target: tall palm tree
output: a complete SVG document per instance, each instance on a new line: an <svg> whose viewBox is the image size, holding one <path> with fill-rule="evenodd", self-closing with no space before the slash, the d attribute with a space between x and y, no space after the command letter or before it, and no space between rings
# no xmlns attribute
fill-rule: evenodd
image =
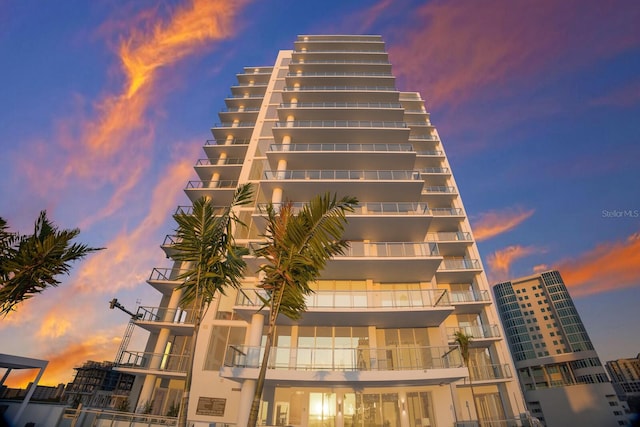
<svg viewBox="0 0 640 427"><path fill-rule="evenodd" d="M185 271L177 278L184 281L178 288L183 291L180 304L184 307L191 306L194 314L194 328L191 341L191 347L188 357L185 385L178 418L178 427L186 427L189 396L192 381L194 356L200 324L209 305L217 292L224 294L226 286L239 287L246 264L242 256L248 254L248 249L235 245L233 237L233 226L243 225L233 208L251 203L253 192L251 184L244 184L237 188L231 203L220 212L213 205L210 199L204 197L194 201L192 213L178 213L173 216L177 224L177 243L172 247L176 252L173 258L184 263Z"/></svg>
<svg viewBox="0 0 640 427"><path fill-rule="evenodd" d="M72 242L80 233L80 229L59 229L46 217L46 211L42 211L35 223L33 235L22 235L8 231L7 221L0 217L0 314L5 316L24 300L28 299L50 287L57 287L61 282L55 277L63 274L69 274L72 262L82 259L90 253L104 248L91 248L85 244Z"/></svg>
<svg viewBox="0 0 640 427"><path fill-rule="evenodd" d="M459 330L454 333L454 342L458 345L460 349L461 355L468 369L469 377L469 383L475 412L478 419L480 425L480 415L477 410L472 380L472 374L470 352L470 343L472 339L472 336L467 334L462 330Z"/></svg>
<svg viewBox="0 0 640 427"><path fill-rule="evenodd" d="M313 292L309 284L317 279L327 262L332 256L340 254L348 247L348 243L342 239L346 222L345 212L352 212L354 207L358 203L356 198L347 196L339 200L328 193L322 196L316 196L296 213L291 203L285 203L278 211L271 203L266 207L267 221L265 236L266 241L254 254L264 258L266 262L259 270L265 274L259 286L266 291L268 298L263 301L270 308L265 348L247 426L256 427L261 397L264 386L269 357L274 338L277 316L281 313L292 319L298 319L306 308L304 296Z"/></svg>

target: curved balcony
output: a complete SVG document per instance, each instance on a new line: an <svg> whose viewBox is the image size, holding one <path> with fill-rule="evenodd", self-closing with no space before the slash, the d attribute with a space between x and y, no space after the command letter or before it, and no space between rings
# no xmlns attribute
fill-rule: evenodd
<svg viewBox="0 0 640 427"><path fill-rule="evenodd" d="M487 347L492 342L500 338L500 333L497 325L493 324L494 325L484 325L466 326L448 327L446 328L448 341L451 344L455 343L455 332L460 331L471 337L470 343L470 347Z"/></svg>
<svg viewBox="0 0 640 427"><path fill-rule="evenodd" d="M335 326L366 326L374 324L379 327L396 328L421 326L438 327L453 311L445 289L414 289L413 290L349 291L317 291L305 297L307 309L302 316L295 324L302 325L331 324ZM268 300L269 296L267 292L261 289L243 289L238 293L234 310L242 317L248 320L261 307L266 313L270 307L263 307L263 299ZM278 324L292 324L291 319L281 315L278 319Z"/></svg>
<svg viewBox="0 0 640 427"><path fill-rule="evenodd" d="M358 168L385 169L391 167L398 169L411 169L414 165L416 156L411 145L398 143L393 144L377 143L305 143L303 144L272 144L266 154L270 164L276 166L280 160L285 160L289 169L305 169L311 167L322 169L353 169Z"/></svg>
<svg viewBox="0 0 640 427"><path fill-rule="evenodd" d="M365 346L357 348L306 348L272 347L266 377L266 381L276 381L280 384L298 385L347 385L352 388L354 382L363 385L436 384L453 382L468 376L468 370L464 368L458 347L398 346L371 348ZM253 379L257 378L264 348L247 346L229 346L225 355L225 362L220 372L222 377L236 380Z"/></svg>
<svg viewBox="0 0 640 427"><path fill-rule="evenodd" d="M138 308L134 322L138 326L148 331L157 333L162 329L170 329L174 335L192 335L194 327L195 313L191 310L185 310L180 308L172 309L165 307L152 307L142 306Z"/></svg>
<svg viewBox="0 0 640 427"><path fill-rule="evenodd" d="M269 194L276 188L284 189L285 197L292 200L307 200L315 194L325 193L328 186L339 195L351 195L357 197L359 201L364 202L386 200L394 200L400 202L407 202L416 200L423 185L419 173L409 170L288 170L280 171L266 170L260 186Z"/></svg>
<svg viewBox="0 0 640 427"><path fill-rule="evenodd" d="M168 268L153 268L147 283L153 287L164 295L170 295L176 287L182 284L185 281L177 278L188 270L184 269Z"/></svg>
<svg viewBox="0 0 640 427"><path fill-rule="evenodd" d="M431 212L425 204L416 203L380 202L366 202L356 205L353 212L347 212L348 225L345 230L344 239L349 240L360 240L365 239L373 241L422 241L427 230L433 218ZM254 221L260 230L266 226L266 204L257 204L257 210L253 213ZM292 203L294 211L298 211L306 203L298 202Z"/></svg>
<svg viewBox="0 0 640 427"><path fill-rule="evenodd" d="M437 279L443 283L460 283L471 282L476 275L482 271L480 263L477 259L459 258L444 258L437 271Z"/></svg>
<svg viewBox="0 0 640 427"><path fill-rule="evenodd" d="M375 143L406 142L410 130L403 121L341 120L298 120L288 122L276 122L272 130L276 140L281 140L286 135L291 137L293 141L302 140L308 143L321 143L334 140L340 141L354 139Z"/></svg>
<svg viewBox="0 0 640 427"><path fill-rule="evenodd" d="M329 280L333 279L354 280L366 278L379 282L417 282L430 280L442 259L438 252L438 246L434 243L396 242L371 242L351 241L349 246L342 255L336 256L328 261L321 277ZM247 257L248 271L257 271L260 265L261 259L254 257Z"/></svg>
<svg viewBox="0 0 640 427"><path fill-rule="evenodd" d="M185 192L192 202L193 202L202 197L208 197L214 201L218 205L227 205L231 203L238 184L238 180L223 180L225 179L217 181L189 181L185 189Z"/></svg>
<svg viewBox="0 0 640 427"><path fill-rule="evenodd" d="M162 378L172 378L176 379L185 378L189 360L188 355L179 355L159 353L124 351L115 362L115 366L116 370L136 375L155 375Z"/></svg>

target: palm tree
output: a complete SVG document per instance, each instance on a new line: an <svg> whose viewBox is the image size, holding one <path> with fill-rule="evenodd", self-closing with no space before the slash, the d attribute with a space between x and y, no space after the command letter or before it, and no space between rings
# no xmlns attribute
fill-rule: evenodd
<svg viewBox="0 0 640 427"><path fill-rule="evenodd" d="M471 375L472 377L471 361L469 349L472 336L467 334L463 330L459 330L454 333L454 342L458 345L460 349L461 355L468 369L469 375L469 383L475 412L478 418L478 421L480 425L480 416L477 410L472 380Z"/></svg>
<svg viewBox="0 0 640 427"><path fill-rule="evenodd" d="M304 296L313 292L309 284L316 280L326 263L332 256L340 254L348 247L348 242L341 240L346 222L345 212L352 212L354 207L358 203L355 197L344 197L339 200L327 193L323 196L316 196L296 213L292 204L287 202L278 211L271 203L266 207L267 221L265 236L266 241L254 254L267 262L259 269L264 275L259 286L266 291L268 297L262 302L270 308L265 348L248 421L248 427L256 427L261 398L271 349L274 338L277 316L281 313L292 319L298 319L306 308Z"/></svg>
<svg viewBox="0 0 640 427"><path fill-rule="evenodd" d="M235 245L233 237L233 227L242 223L235 213L233 208L251 203L253 192L251 184L244 184L237 189L230 205L217 213L210 199L204 197L194 201L192 213L178 213L173 216L177 224L177 243L172 247L176 252L173 258L184 263L186 269L178 278L185 281L177 288L183 291L180 304L184 307L192 306L194 315L194 328L192 336L183 395L178 418L178 426L182 427L186 426L189 396L192 380L193 364L197 338L201 321L217 291L223 294L226 286L239 287L246 264L242 256L248 254L248 249Z"/></svg>
<svg viewBox="0 0 640 427"><path fill-rule="evenodd" d="M8 231L7 221L0 217L0 314L5 316L24 300L28 299L50 287L57 287L61 282L55 277L63 274L69 274L72 262L82 259L91 252L102 250L104 248L93 248L84 244L71 242L80 234L79 228L59 230L46 216L46 211L41 211L39 216L35 223L33 235L22 235Z"/></svg>

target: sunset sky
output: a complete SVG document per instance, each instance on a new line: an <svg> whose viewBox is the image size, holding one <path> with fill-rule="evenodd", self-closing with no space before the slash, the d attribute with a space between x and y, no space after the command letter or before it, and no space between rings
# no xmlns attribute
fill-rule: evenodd
<svg viewBox="0 0 640 427"><path fill-rule="evenodd" d="M37 296L0 321L0 352L51 360L41 384L55 385L73 380L73 368L88 360L113 360L129 318L126 314L108 307L114 296L127 308L158 305L160 294L145 283L153 267L170 266L159 246L174 227L171 216L177 205L189 204L183 191L188 180L197 179L193 169L228 94L244 66L272 65L279 49L292 49L297 34L380 34L385 39L399 90L420 91L446 149L491 282L553 268L560 270L602 361L635 356L640 350L640 35L640 2L603 0L377 1L266 1L182 0L62 1L8 0L0 3L0 214L15 232L29 233L41 209L61 228L81 228L80 240L92 246L108 248L76 264L61 286ZM23 386L35 373L12 373L8 386Z"/></svg>

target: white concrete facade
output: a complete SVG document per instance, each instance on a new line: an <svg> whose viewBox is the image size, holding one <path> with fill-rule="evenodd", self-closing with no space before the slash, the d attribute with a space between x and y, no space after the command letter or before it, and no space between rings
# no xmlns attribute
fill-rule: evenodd
<svg viewBox="0 0 640 427"><path fill-rule="evenodd" d="M264 425L317 426L449 426L482 420L500 425L522 418L524 405L477 248L444 148L419 93L398 91L383 40L378 36L308 36L298 36L293 50L281 50L272 66L246 67L225 102L227 108L219 114L221 123L212 129L214 140L203 146L206 157L195 165L199 180L189 182L185 191L192 201L207 195L218 205L225 206L239 183L252 182L257 190L255 205L238 210L248 228L236 230L236 241L249 245L259 241L265 227L260 204L287 201L302 203L326 191L358 197L360 204L348 218L345 236L351 243L348 253L330 260L307 303L308 310L298 322L280 319L264 392L260 420ZM255 291L260 279L255 275L260 261L250 257L242 291L230 291L214 301L203 321L197 343L188 417L192 422L245 425L255 384L263 340L264 318ZM175 290L180 264L154 270L148 282L162 293L161 307L147 307L133 323L150 331L151 337L144 352L123 347L117 369L138 374L139 406L147 402L162 416L180 394L186 371L185 360L190 338L190 312L177 306ZM465 367L452 337L458 329L472 336L472 372ZM171 257L171 236L162 245Z"/></svg>

